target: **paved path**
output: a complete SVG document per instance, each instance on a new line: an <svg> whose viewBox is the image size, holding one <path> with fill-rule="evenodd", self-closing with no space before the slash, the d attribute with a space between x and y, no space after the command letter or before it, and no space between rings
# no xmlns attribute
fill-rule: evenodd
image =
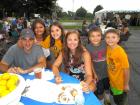
<svg viewBox="0 0 140 105"><path fill-rule="evenodd" d="M123 47L127 50L126 51L128 54L131 66L130 81L130 89L128 101L129 101L129 105L140 105L140 30L131 30L131 32L132 34L127 42L125 42L125 47Z"/></svg>

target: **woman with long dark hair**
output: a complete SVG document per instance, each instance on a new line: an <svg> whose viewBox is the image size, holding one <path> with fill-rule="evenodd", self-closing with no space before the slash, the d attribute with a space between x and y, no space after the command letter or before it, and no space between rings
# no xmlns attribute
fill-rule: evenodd
<svg viewBox="0 0 140 105"><path fill-rule="evenodd" d="M82 46L80 39L80 34L76 31L71 31L73 32L68 32L65 37L65 39L63 45L64 45L63 48L62 52L61 52L56 60L53 65L52 69L55 76L56 83L61 83L61 76L59 74L59 67L63 62L66 71L68 74L76 78L81 81L83 87L83 91L88 91L89 89L91 90L95 90L95 85L93 81L92 70L93 69L90 55L88 51Z"/></svg>

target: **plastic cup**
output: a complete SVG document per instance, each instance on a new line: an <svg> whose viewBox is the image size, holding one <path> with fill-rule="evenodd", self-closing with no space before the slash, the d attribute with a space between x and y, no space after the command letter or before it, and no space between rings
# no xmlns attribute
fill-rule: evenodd
<svg viewBox="0 0 140 105"><path fill-rule="evenodd" d="M84 96L82 94L78 94L80 95L75 96L75 105L84 105L85 101Z"/></svg>
<svg viewBox="0 0 140 105"><path fill-rule="evenodd" d="M35 78L40 79L42 78L42 68L38 68L34 69Z"/></svg>

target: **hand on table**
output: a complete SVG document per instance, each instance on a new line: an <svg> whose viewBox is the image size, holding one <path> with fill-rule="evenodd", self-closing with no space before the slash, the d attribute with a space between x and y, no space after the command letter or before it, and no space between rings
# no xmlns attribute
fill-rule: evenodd
<svg viewBox="0 0 140 105"><path fill-rule="evenodd" d="M18 71L13 67L11 68L9 68L7 72L11 73L15 73L18 74Z"/></svg>
<svg viewBox="0 0 140 105"><path fill-rule="evenodd" d="M89 93L90 88L89 90L89 86L86 82L82 81L80 83L82 87L82 91L87 93L88 91Z"/></svg>
<svg viewBox="0 0 140 105"><path fill-rule="evenodd" d="M21 74L25 74L26 72L26 70L24 70L19 67L12 67L8 69L8 72L12 73Z"/></svg>
<svg viewBox="0 0 140 105"><path fill-rule="evenodd" d="M56 76L55 79L56 84L60 84L62 81L62 80L61 76Z"/></svg>

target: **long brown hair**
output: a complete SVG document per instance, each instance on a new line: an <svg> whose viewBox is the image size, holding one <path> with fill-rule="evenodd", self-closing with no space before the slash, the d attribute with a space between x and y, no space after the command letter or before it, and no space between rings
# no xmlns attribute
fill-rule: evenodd
<svg viewBox="0 0 140 105"><path fill-rule="evenodd" d="M43 20L41 19L36 19L33 23L32 25L32 29L35 35L35 32L36 24L39 23L43 25L45 29L45 30L42 36L43 40L43 42L48 35L49 35L48 32L48 31Z"/></svg>
<svg viewBox="0 0 140 105"><path fill-rule="evenodd" d="M64 44L62 45L64 45L62 53L63 55L63 62L65 66L66 67L70 65L68 64L70 59L70 49L68 47L67 42L67 38L70 36L68 35L75 34L76 34L79 40L79 42L75 52L75 55L73 55L74 60L72 66L76 67L77 66L81 63L81 58L84 51L81 43L80 36L79 32L75 31L71 31L67 33L64 40Z"/></svg>
<svg viewBox="0 0 140 105"><path fill-rule="evenodd" d="M51 30L52 26L56 26L60 28L61 30L61 38L60 38L62 43L63 43L64 31L64 29L62 25L58 22L55 22L51 24L49 30L50 34L49 32L50 36L50 45L51 47L54 46L55 42L55 40L52 36L51 34Z"/></svg>

